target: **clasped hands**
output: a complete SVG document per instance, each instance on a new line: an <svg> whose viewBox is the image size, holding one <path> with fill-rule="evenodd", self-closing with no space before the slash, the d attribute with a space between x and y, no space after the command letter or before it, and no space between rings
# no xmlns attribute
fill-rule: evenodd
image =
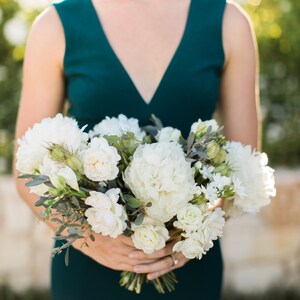
<svg viewBox="0 0 300 300"><path fill-rule="evenodd" d="M185 265L189 260L181 252L175 253L172 250L175 243L178 242L179 238L172 239L167 243L165 247L150 254L146 254L141 250L136 249L134 246L131 238L121 235L117 238L113 238L99 234L94 234L95 240L94 242L89 242L89 247L81 247L81 243L79 240L74 243L73 247L87 255L99 263L111 269L123 271L129 271L142 274L148 274L147 277L150 280L156 279L160 276Z"/></svg>

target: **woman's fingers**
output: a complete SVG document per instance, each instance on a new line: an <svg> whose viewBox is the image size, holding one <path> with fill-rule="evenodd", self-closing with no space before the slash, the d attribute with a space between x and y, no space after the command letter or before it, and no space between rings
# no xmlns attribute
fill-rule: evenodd
<svg viewBox="0 0 300 300"><path fill-rule="evenodd" d="M167 256L150 264L141 264L134 266L134 272L137 273L150 273L155 272L166 269L171 268L173 264L173 260L171 256Z"/></svg>
<svg viewBox="0 0 300 300"><path fill-rule="evenodd" d="M185 265L189 260L181 253L177 253L175 258L179 261L178 262L176 265L173 265L169 268L165 268L165 269L154 272L148 274L147 277L149 280L153 280L171 271L181 267Z"/></svg>

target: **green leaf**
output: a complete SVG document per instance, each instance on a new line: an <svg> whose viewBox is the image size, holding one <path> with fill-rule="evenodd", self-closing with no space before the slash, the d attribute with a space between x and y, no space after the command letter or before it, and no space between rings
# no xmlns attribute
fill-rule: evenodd
<svg viewBox="0 0 300 300"><path fill-rule="evenodd" d="M45 180L31 180L33 181L26 182L25 185L27 187L34 187L42 184L45 183Z"/></svg>
<svg viewBox="0 0 300 300"><path fill-rule="evenodd" d="M206 135L209 135L210 134L212 130L212 126L210 125L209 125L206 130Z"/></svg>
<svg viewBox="0 0 300 300"><path fill-rule="evenodd" d="M144 216L143 212L142 214L139 214L134 222L136 226L140 226L143 222L145 214Z"/></svg>
<svg viewBox="0 0 300 300"><path fill-rule="evenodd" d="M160 119L153 114L151 114L151 118L150 119L159 130L163 128L163 125Z"/></svg>
<svg viewBox="0 0 300 300"><path fill-rule="evenodd" d="M21 179L26 179L31 178L34 176L31 174L21 174L23 175L19 175L18 178Z"/></svg>
<svg viewBox="0 0 300 300"><path fill-rule="evenodd" d="M35 202L35 206L38 207L44 205L44 202L49 198L44 197L40 197L40 199L39 200Z"/></svg>
<svg viewBox="0 0 300 300"><path fill-rule="evenodd" d="M68 268L69 262L69 251L70 247L68 247L65 254L65 264Z"/></svg>
<svg viewBox="0 0 300 300"><path fill-rule="evenodd" d="M192 146L195 138L195 136L194 132L191 132L188 137L187 142L187 147L189 150Z"/></svg>
<svg viewBox="0 0 300 300"><path fill-rule="evenodd" d="M128 205L132 207L133 208L138 208L144 204L142 201L132 196L128 199Z"/></svg>
<svg viewBox="0 0 300 300"><path fill-rule="evenodd" d="M74 195L72 198L71 196L71 200L74 205L79 208L80 208L80 204L78 200Z"/></svg>

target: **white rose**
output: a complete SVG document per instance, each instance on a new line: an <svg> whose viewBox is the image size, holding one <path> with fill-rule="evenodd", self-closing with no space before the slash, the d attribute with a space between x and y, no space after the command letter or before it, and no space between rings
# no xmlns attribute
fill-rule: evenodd
<svg viewBox="0 0 300 300"><path fill-rule="evenodd" d="M182 134L181 135L181 131L172 127L164 127L159 131L155 137L155 139L159 142L169 142L171 141L178 142Z"/></svg>
<svg viewBox="0 0 300 300"><path fill-rule="evenodd" d="M76 121L61 114L57 114L54 118L45 118L40 123L36 123L32 128L28 129L24 136L18 140L19 147L16 156L17 160L16 164L16 168L22 173L34 174L38 172L42 164L45 157L48 153L48 149L51 144L59 144L72 154L81 151L86 145L88 138L88 134L83 132L84 128L79 129Z"/></svg>
<svg viewBox="0 0 300 300"><path fill-rule="evenodd" d="M56 172L55 173L53 172L50 176L50 180L54 187L55 187L58 189L62 189L64 188L66 184L72 188L77 191L79 191L79 188L76 175L75 173L70 167L66 166L66 167L60 169Z"/></svg>
<svg viewBox="0 0 300 300"><path fill-rule="evenodd" d="M105 194L98 192L94 191L90 192L90 196L86 199L85 203L93 207L87 209L85 213L88 222L91 226L92 230L103 235L108 235L113 238L115 238L119 235L123 233L127 226L126 222L127 216L125 209L122 205L118 204L117 202L119 198L120 189L109 189Z"/></svg>
<svg viewBox="0 0 300 300"><path fill-rule="evenodd" d="M162 249L166 244L166 242L169 238L168 230L166 228L163 223L154 220L146 216L142 225L138 226L132 224L132 228L135 233L131 236L135 247L142 250L148 254L152 253L156 250Z"/></svg>
<svg viewBox="0 0 300 300"><path fill-rule="evenodd" d="M182 252L185 257L189 259L193 259L196 258L201 259L203 254L205 254L205 252L200 241L197 240L192 238L188 238L184 240L177 242L173 247L173 251L176 252Z"/></svg>
<svg viewBox="0 0 300 300"><path fill-rule="evenodd" d="M178 228L182 229L185 231L194 231L198 229L201 226L203 218L203 212L199 206L188 203L187 205L179 210L177 214L177 221L174 222L174 226Z"/></svg>
<svg viewBox="0 0 300 300"><path fill-rule="evenodd" d="M93 138L89 144L87 149L82 151L80 155L83 163L84 170L84 174L90 179L94 181L99 181L112 180L116 178L119 172L119 170L117 166L119 161L121 158L117 151L115 147L109 145L106 139L100 137L98 138Z"/></svg>
<svg viewBox="0 0 300 300"><path fill-rule="evenodd" d="M113 118L107 117L102 121L98 124L94 126L93 131L92 129L89 133L90 137L92 138L97 135L103 136L106 135L115 135L120 137L121 135L125 133L130 132L134 134L138 141L142 141L146 134L143 130L139 127L138 120L134 118L127 118L125 115L121 114L117 117L119 118L111 117Z"/></svg>
<svg viewBox="0 0 300 300"><path fill-rule="evenodd" d="M196 184L194 180L194 173L195 169L191 167L191 163L186 162L183 151L180 145L174 142L159 142L157 143L140 145L135 152L132 160L130 164L126 169L123 175L124 180L136 197L145 203L151 202L153 206L145 208L148 216L166 222L176 215L179 209L183 207L192 199L196 189Z"/></svg>

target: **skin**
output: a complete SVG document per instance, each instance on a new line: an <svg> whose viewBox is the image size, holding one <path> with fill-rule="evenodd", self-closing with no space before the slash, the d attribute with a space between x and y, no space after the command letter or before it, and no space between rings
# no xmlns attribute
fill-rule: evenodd
<svg viewBox="0 0 300 300"><path fill-rule="evenodd" d="M139 1L125 0L121 2L117 0L94 0L94 5L110 43L146 102L150 101L166 67L182 35L189 5L189 0L167 0L163 1L159 0ZM222 77L218 110L221 122L225 127L224 134L230 140L235 140L258 148L259 133L258 116L259 99L258 84L258 58L256 42L251 22L243 10L236 4L228 2L225 9L223 21L223 42L225 61ZM43 12L34 22L28 41L24 63L22 92L17 123L16 136L21 138L28 128L45 117L54 116L63 110L64 102L64 90L63 61L65 46L65 41L63 28L55 9L51 7ZM145 254L134 247L130 238L122 236L115 239L97 234L95 243L90 243L90 247L80 247L80 241L73 246L99 263L115 270L126 270L138 273L147 273L149 279L153 279L175 269L183 267L188 261L181 253L174 254L179 263L175 266L171 257L173 245L178 241L173 239L162 249L151 254ZM17 188L24 201L28 203L34 213L38 214L38 208L33 207L37 197L30 193L21 180L16 179ZM48 226L55 229L53 223L48 222ZM15 177L19 176L15 170Z"/></svg>

